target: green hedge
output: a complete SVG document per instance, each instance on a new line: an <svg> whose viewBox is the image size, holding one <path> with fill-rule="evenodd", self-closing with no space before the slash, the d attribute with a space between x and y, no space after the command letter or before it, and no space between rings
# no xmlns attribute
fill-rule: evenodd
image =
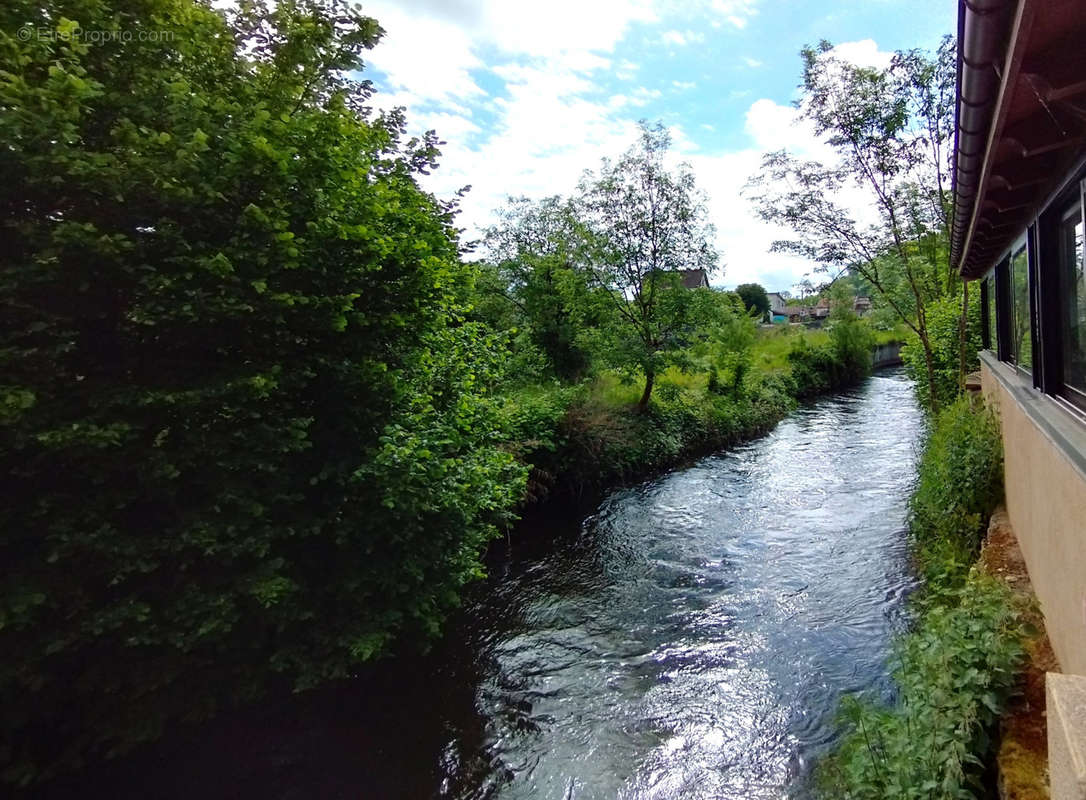
<svg viewBox="0 0 1086 800"><path fill-rule="evenodd" d="M1003 495L1003 457L999 421L989 409L977 407L970 397L960 397L936 416L919 464L917 485L910 501L910 530L918 562L933 588L960 583L975 558L990 516Z"/></svg>
<svg viewBox="0 0 1086 800"><path fill-rule="evenodd" d="M959 383L960 367L960 332L961 298L957 296L934 301L925 307L929 338L932 348L937 400L940 408L952 403L962 390ZM915 334L910 334L901 354L907 372L914 381L918 399L925 409L932 408L924 352ZM967 325L966 356L966 371L971 372L979 367L978 351L982 349L980 297L971 297Z"/></svg>

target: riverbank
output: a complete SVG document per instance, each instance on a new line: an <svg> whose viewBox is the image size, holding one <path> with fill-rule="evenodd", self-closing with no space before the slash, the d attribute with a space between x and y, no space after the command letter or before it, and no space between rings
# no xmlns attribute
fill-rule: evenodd
<svg viewBox="0 0 1086 800"><path fill-rule="evenodd" d="M1019 600L1030 630L1026 643L1027 658L1023 668L1019 691L1007 708L1000 722L998 751L995 760L996 784L1000 800L1048 800L1049 796L1046 702L1046 673L1060 671L1022 553L1005 507L1001 505L992 516L978 562L983 571L1007 585Z"/></svg>
<svg viewBox="0 0 1086 800"><path fill-rule="evenodd" d="M1001 720L1020 685L1027 658L1031 613L1028 597L999 573L998 536L994 542L989 521L1003 495L1003 456L998 420L978 401L966 395L934 416L918 468L918 480L910 501L910 549L922 583L911 602L915 621L896 643L895 690L892 703L864 697L852 697L842 706L847 733L833 755L819 766L824 798L939 800L988 797L991 793ZM981 549L987 533L991 552Z"/></svg>
<svg viewBox="0 0 1086 800"><path fill-rule="evenodd" d="M871 371L877 358L879 367L893 364L903 338L900 332L871 332L863 322L856 321L831 330L806 330L786 326L760 330L746 358L717 371L708 352L691 353L691 368L685 371L672 368L660 377L651 403L642 412L636 408L640 387L608 373L576 386L527 386L507 397L505 406L514 452L531 469L522 506L579 497L619 483L651 475L695 457L764 435L802 402L859 384Z"/></svg>

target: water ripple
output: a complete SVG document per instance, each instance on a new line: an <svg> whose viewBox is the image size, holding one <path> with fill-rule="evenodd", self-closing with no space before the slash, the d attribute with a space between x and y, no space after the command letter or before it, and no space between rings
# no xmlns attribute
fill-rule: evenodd
<svg viewBox="0 0 1086 800"><path fill-rule="evenodd" d="M765 438L607 497L573 537L555 550L512 566L498 607L486 596L467 611L471 626L499 626L475 690L483 732L479 747L493 767L470 782L446 774L448 796L520 798L775 798L808 795L811 764L834 741L833 714L843 692L885 687L889 638L899 622L910 586L902 522L921 422L906 381L893 373L871 379L862 390L805 407ZM446 760L454 773L460 759Z"/></svg>

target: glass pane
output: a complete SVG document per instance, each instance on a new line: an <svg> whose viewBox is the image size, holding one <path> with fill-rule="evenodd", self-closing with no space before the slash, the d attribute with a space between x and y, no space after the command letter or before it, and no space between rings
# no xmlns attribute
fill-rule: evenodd
<svg viewBox="0 0 1086 800"><path fill-rule="evenodd" d="M1084 275L1083 242L1084 232L1081 207L1077 205L1063 217L1060 224L1061 300L1063 308L1063 332L1064 384L1086 393L1086 279Z"/></svg>
<svg viewBox="0 0 1086 800"><path fill-rule="evenodd" d="M997 350L996 306L995 297L995 284L994 275L986 280L986 294L988 335L989 349L993 351Z"/></svg>
<svg viewBox="0 0 1086 800"><path fill-rule="evenodd" d="M1012 358L1020 367L1029 368L1032 364L1032 355L1030 313L1027 251L1023 247L1012 258L1010 263L1012 303L1013 308L1012 319Z"/></svg>

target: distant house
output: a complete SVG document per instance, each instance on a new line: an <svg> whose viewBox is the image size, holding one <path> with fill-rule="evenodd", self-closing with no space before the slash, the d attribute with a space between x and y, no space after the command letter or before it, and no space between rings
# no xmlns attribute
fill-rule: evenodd
<svg viewBox="0 0 1086 800"><path fill-rule="evenodd" d="M677 277L680 286L687 289L710 288L707 271L701 268L696 269L678 270L660 270L654 273L660 275L669 285L672 277ZM647 270L644 276L644 281L649 281L653 274L654 270Z"/></svg>
<svg viewBox="0 0 1086 800"><path fill-rule="evenodd" d="M864 316L872 310L872 302L870 297L864 296L858 296L854 298L853 309L856 314L860 316Z"/></svg>
<svg viewBox="0 0 1086 800"><path fill-rule="evenodd" d="M769 300L771 313L775 316L788 305L786 299L778 292L766 293Z"/></svg>
<svg viewBox="0 0 1086 800"><path fill-rule="evenodd" d="M817 303L811 311L811 316L817 319L825 319L830 315L831 309L831 302L828 295L822 295L819 299Z"/></svg>
<svg viewBox="0 0 1086 800"><path fill-rule="evenodd" d="M784 321L796 323L803 322L810 318L812 310L810 307L799 305L790 305L784 307L778 311L774 311L774 322L779 317Z"/></svg>
<svg viewBox="0 0 1086 800"><path fill-rule="evenodd" d="M702 288L710 288L707 270L699 268L700 269L680 270L682 286L689 289Z"/></svg>

